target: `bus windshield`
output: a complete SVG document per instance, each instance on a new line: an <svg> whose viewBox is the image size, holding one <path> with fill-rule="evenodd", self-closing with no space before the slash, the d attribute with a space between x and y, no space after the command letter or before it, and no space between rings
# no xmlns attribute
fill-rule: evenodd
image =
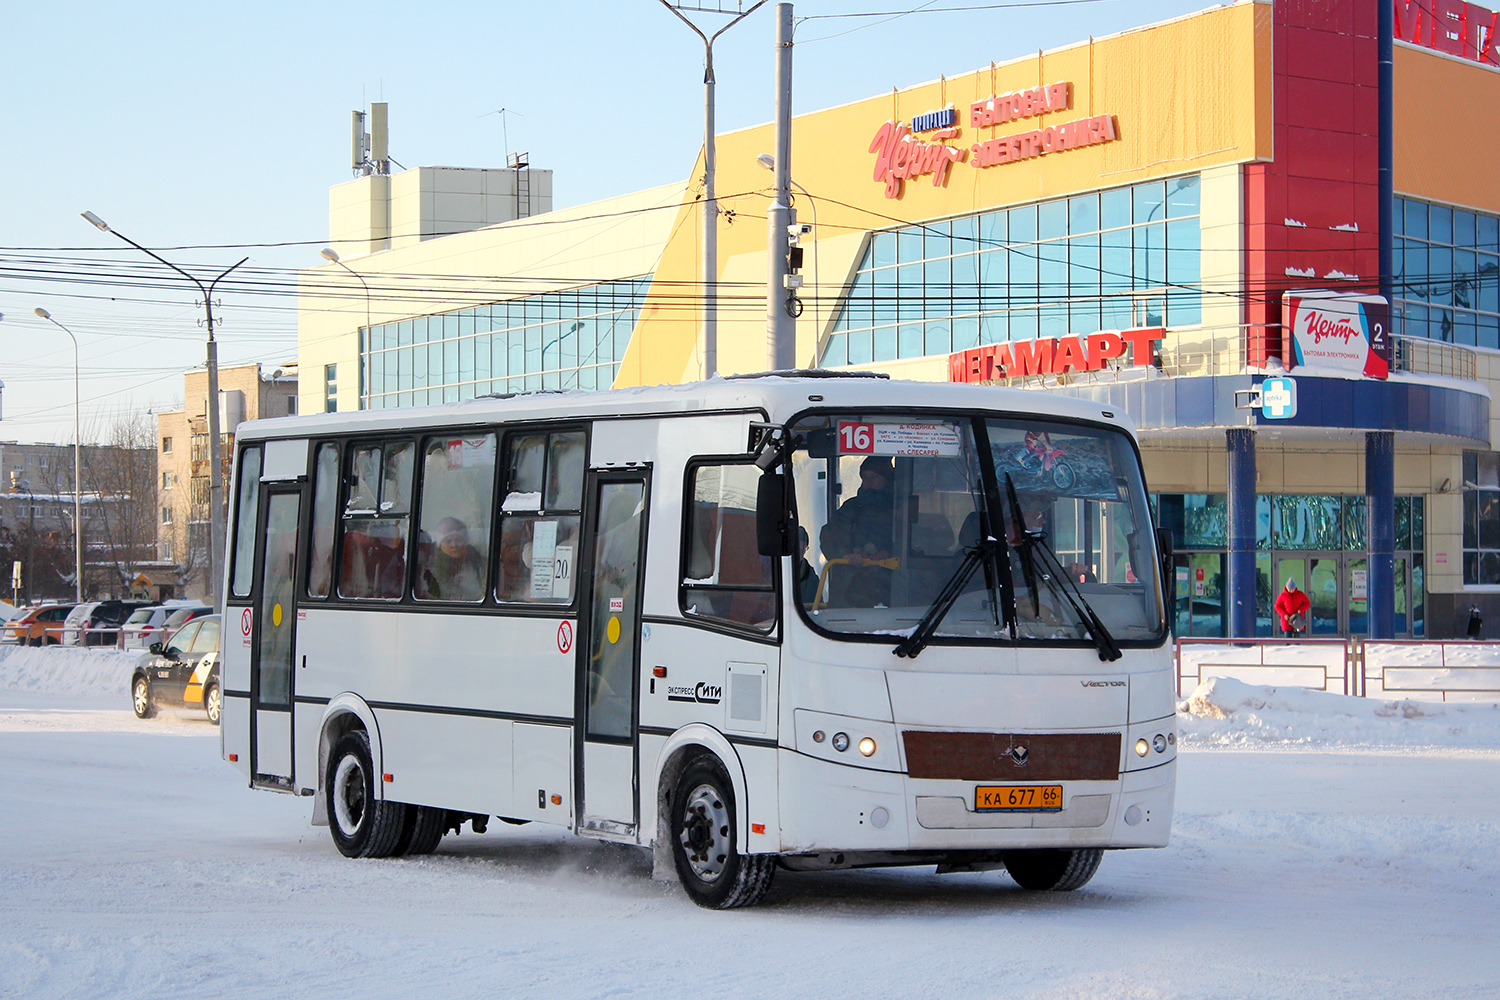
<svg viewBox="0 0 1500 1000"><path fill-rule="evenodd" d="M807 618L818 629L837 636L905 638L920 626L933 637L998 642L1059 642L1080 645L1157 644L1165 632L1150 512L1136 452L1123 432L1112 428L1021 416L977 418L930 413L820 413L793 424L791 466L800 544L796 597Z"/></svg>

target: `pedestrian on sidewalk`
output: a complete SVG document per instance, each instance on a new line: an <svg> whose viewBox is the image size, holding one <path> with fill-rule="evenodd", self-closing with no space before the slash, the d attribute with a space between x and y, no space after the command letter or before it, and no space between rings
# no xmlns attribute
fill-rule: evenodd
<svg viewBox="0 0 1500 1000"><path fill-rule="evenodd" d="M1310 608L1310 600L1306 594L1299 589L1295 579L1288 578L1283 591L1278 595L1274 607L1280 618L1283 634L1287 637L1295 637L1307 630L1307 614Z"/></svg>

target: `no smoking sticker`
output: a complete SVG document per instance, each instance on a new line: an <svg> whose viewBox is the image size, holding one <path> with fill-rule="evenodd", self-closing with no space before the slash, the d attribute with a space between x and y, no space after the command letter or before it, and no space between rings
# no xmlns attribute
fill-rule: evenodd
<svg viewBox="0 0 1500 1000"><path fill-rule="evenodd" d="M566 654L570 651L573 643L573 628L571 622L567 621L563 621L559 626L557 632L557 645L560 653Z"/></svg>
<svg viewBox="0 0 1500 1000"><path fill-rule="evenodd" d="M253 623L253 613L251 608L246 608L242 610L240 626L242 635L242 645L248 648L251 644L251 635Z"/></svg>

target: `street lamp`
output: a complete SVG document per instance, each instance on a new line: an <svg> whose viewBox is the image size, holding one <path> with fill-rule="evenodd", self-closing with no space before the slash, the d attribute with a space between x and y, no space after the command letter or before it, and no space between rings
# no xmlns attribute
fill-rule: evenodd
<svg viewBox="0 0 1500 1000"><path fill-rule="evenodd" d="M65 325L53 318L45 308L38 307L33 311L36 315L63 330L72 339L75 350L74 381L74 508L75 588L76 603L83 604L81 506L81 458L79 371L79 346L75 335Z"/></svg>
<svg viewBox="0 0 1500 1000"><path fill-rule="evenodd" d="M715 190L715 80L713 64L713 44L718 37L764 4L767 0L759 0L746 10L736 11L675 5L667 0L660 0L668 9L701 38L705 48L705 92L704 191L703 203L704 217L703 259L704 273L704 357L703 378L713 377L717 370L717 224L718 211ZM680 6L690 10L733 15L731 20L711 36L707 35L681 13Z"/></svg>
<svg viewBox="0 0 1500 1000"><path fill-rule="evenodd" d="M358 279L364 289L366 310L365 339L369 338L371 327L371 297L369 287L363 276L342 262L337 252L330 247L324 247L319 254L326 260L336 264ZM358 394L357 398L362 397L364 385L357 386ZM326 410L327 385L325 377L324 393Z"/></svg>
<svg viewBox="0 0 1500 1000"><path fill-rule="evenodd" d="M818 368L823 330L819 322L819 301L820 297L819 286L821 272L818 262L818 243L815 235L813 243L813 268L814 352L809 368ZM816 201L804 187L789 177L789 182L808 199L812 214L813 227L817 232L817 222ZM756 156L756 163L763 168L774 173L776 165L774 155L767 153L761 153Z"/></svg>
<svg viewBox="0 0 1500 1000"><path fill-rule="evenodd" d="M111 229L105 221L90 211L83 211L82 217L101 231L112 234L191 281L202 293L206 316L207 338L207 355L206 359L208 400L207 407L210 461L210 543L207 564L211 602L217 611L221 606L221 574L215 570L224 551L225 521L219 412L217 346L214 336L214 320L212 306L212 294L219 281L248 260L244 258L224 270L206 286L197 278L119 232Z"/></svg>

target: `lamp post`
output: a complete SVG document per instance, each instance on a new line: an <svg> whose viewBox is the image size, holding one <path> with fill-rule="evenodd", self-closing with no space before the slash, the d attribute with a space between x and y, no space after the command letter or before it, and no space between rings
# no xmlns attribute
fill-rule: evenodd
<svg viewBox="0 0 1500 1000"><path fill-rule="evenodd" d="M319 254L326 260L336 264L358 279L364 289L366 310L365 337L368 337L372 325L371 320L371 297L369 287L363 276L342 262L337 252L330 247L324 247ZM357 387L357 398L362 398L363 386ZM325 382L324 391L326 409L327 387Z"/></svg>
<svg viewBox="0 0 1500 1000"><path fill-rule="evenodd" d="M210 600L216 610L221 610L221 574L219 564L224 550L225 516L223 497L222 452L220 435L217 348L214 333L212 294L219 281L249 259L244 258L224 270L206 286L197 278L119 232L110 228L106 222L90 211L81 212L82 217L101 231L112 234L161 263L193 283L202 293L206 316L207 338L207 404L210 462L210 543L207 563Z"/></svg>
<svg viewBox="0 0 1500 1000"><path fill-rule="evenodd" d="M78 604L83 604L81 509L81 457L79 370L79 346L75 335L65 325L53 318L45 308L37 307L34 311L36 315L63 330L73 342L75 353L74 376L74 489L75 598Z"/></svg>
<svg viewBox="0 0 1500 1000"><path fill-rule="evenodd" d="M819 322L819 285L821 274L818 258L818 245L815 234L813 245L813 301L815 334L813 347L814 353L808 368L819 368L822 328ZM813 226L816 234L817 222L816 201L806 189L794 180L788 178L790 184L807 197L811 209ZM768 153L761 153L756 156L756 163L768 171L775 171L775 157Z"/></svg>
<svg viewBox="0 0 1500 1000"><path fill-rule="evenodd" d="M705 49L705 116L704 161L704 235L703 240L704 294L704 363L703 378L713 377L717 369L717 222L718 212L715 191L715 81L713 65L713 44L718 37L764 4L767 0L759 0L744 11L717 11L704 7L687 7L692 10L734 15L730 21L711 36L707 35L682 14L678 7L666 0L660 1L702 39Z"/></svg>

